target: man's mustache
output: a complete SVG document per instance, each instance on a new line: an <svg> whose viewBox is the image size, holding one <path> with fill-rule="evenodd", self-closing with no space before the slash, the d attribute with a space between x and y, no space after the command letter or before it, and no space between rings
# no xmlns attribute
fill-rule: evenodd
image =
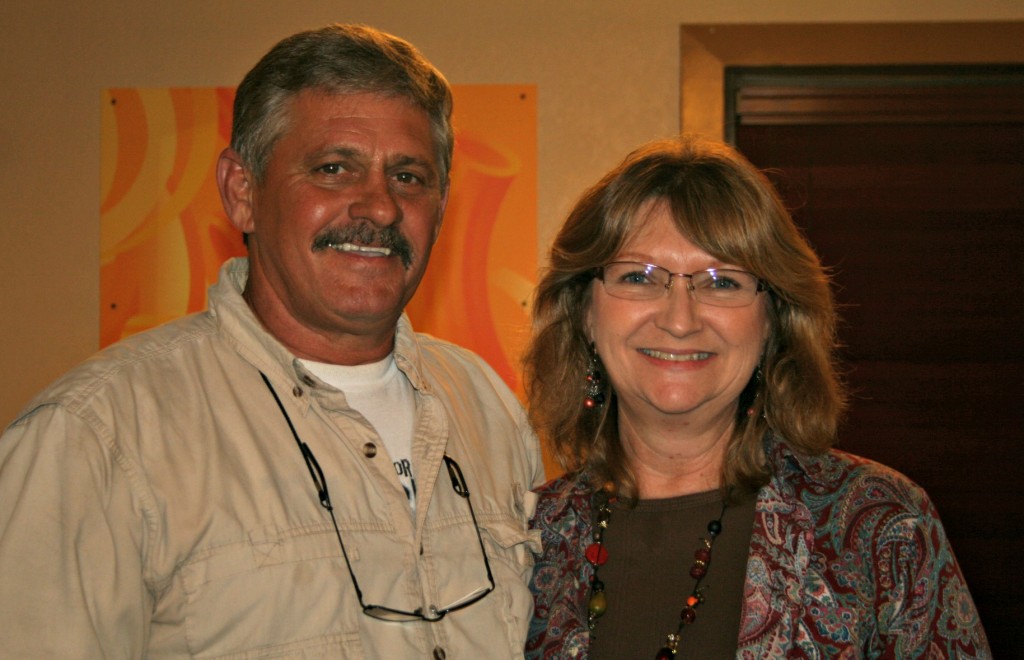
<svg viewBox="0 0 1024 660"><path fill-rule="evenodd" d="M347 243L364 246L387 248L391 250L392 254L400 258L406 270L412 265L413 251L411 244L395 226L377 227L371 224L363 224L344 227L329 227L316 236L313 242L313 250L333 249L332 247Z"/></svg>

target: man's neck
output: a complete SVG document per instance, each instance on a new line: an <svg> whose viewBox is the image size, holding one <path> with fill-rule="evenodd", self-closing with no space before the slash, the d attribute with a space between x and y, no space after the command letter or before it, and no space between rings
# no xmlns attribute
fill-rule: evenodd
<svg viewBox="0 0 1024 660"><path fill-rule="evenodd" d="M365 332L340 332L310 328L304 325L278 307L261 304L258 296L253 296L248 286L243 293L243 298L265 329L279 341L297 358L330 364L347 365L366 364L382 360L393 350L397 320L388 327L378 330L370 329Z"/></svg>

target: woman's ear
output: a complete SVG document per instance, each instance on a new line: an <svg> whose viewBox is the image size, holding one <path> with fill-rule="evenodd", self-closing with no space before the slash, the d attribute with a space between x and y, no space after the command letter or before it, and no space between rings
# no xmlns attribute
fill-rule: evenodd
<svg viewBox="0 0 1024 660"><path fill-rule="evenodd" d="M253 195L255 188L250 171L245 167L239 154L230 148L225 148L220 155L217 164L217 183L223 207L230 222L240 231L244 234L250 234L254 231L253 208Z"/></svg>

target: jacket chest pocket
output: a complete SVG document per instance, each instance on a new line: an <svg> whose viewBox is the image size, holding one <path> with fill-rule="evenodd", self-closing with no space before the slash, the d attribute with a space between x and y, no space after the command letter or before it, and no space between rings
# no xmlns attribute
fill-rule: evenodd
<svg viewBox="0 0 1024 660"><path fill-rule="evenodd" d="M355 600L333 529L302 529L273 534L254 535L250 540L219 546L205 550L181 567L180 572L185 598L184 615L190 655L203 658L261 658L295 654L316 657L362 657L355 608L342 606L346 599Z"/></svg>

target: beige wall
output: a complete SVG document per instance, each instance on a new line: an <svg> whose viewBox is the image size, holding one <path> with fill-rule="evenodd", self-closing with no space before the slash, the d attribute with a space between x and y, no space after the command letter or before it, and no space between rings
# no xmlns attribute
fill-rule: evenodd
<svg viewBox="0 0 1024 660"><path fill-rule="evenodd" d="M637 143L679 130L679 24L902 22L1024 20L1022 0L787 0L772 2L761 0L510 0L501 3L484 0L302 0L274 1L238 0L112 1L6 0L0 8L0 228L0 425L5 425L38 389L95 350L98 342L98 263L100 90L110 87L235 85L250 65L276 40L295 31L333 21L365 21L415 42L456 83L536 83L539 90L539 214L541 250L577 195Z"/></svg>

